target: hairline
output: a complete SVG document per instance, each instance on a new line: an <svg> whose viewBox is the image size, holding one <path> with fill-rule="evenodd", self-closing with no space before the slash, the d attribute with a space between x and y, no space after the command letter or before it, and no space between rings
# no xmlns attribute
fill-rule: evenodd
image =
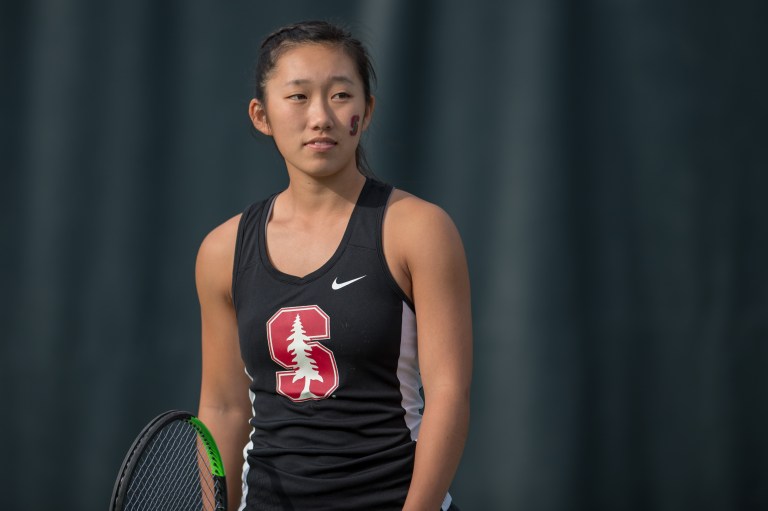
<svg viewBox="0 0 768 511"><path fill-rule="evenodd" d="M285 40L271 50L271 57L274 64L270 70L264 76L264 80L261 86L264 95L263 100L266 101L266 84L272 75L284 53L297 47L307 45L311 45L322 46L340 49L355 63L355 56L352 51L348 50L343 42L330 40L326 41L315 41L311 40L297 41ZM366 98L366 105L370 102L373 94L369 94ZM358 76L362 85L364 86L362 76ZM360 75L355 66L355 75Z"/></svg>

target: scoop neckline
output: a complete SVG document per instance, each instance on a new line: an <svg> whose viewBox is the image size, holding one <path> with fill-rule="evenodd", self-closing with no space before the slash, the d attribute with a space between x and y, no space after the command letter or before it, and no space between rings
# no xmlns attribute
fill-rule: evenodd
<svg viewBox="0 0 768 511"><path fill-rule="evenodd" d="M272 276L282 281L293 284L303 284L317 279L334 266L345 250L352 233L354 221L358 215L362 199L367 192L371 181L368 176L359 194L352 212L347 222L342 238L331 257L319 267L306 275L301 277L283 272L274 266L268 254L266 231L268 222L271 215L278 192L271 196L265 205L259 227L259 251L262 264Z"/></svg>

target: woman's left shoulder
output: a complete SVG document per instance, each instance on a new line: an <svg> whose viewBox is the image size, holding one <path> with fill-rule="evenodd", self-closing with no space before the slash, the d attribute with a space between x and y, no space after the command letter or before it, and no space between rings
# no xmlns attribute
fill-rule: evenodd
<svg viewBox="0 0 768 511"><path fill-rule="evenodd" d="M394 189L389 202L385 219L388 228L397 233L397 237L404 243L418 245L423 248L428 245L433 245L445 247L449 245L461 246L460 236L454 222L446 211L439 206L402 190Z"/></svg>

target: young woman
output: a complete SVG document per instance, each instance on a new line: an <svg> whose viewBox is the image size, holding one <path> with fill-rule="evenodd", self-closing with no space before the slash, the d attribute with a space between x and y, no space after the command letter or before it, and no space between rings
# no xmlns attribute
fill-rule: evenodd
<svg viewBox="0 0 768 511"><path fill-rule="evenodd" d="M375 111L370 84L373 71L365 48L347 32L324 22L304 22L275 31L262 44L256 73L257 86L248 111L256 130L272 138L285 161L290 183L285 190L253 205L211 231L201 244L195 269L202 319L203 368L199 416L209 426L220 447L226 468L231 509L249 510L457 510L447 493L461 456L468 428L472 349L469 280L463 248L454 224L440 208L370 177L359 143Z"/></svg>

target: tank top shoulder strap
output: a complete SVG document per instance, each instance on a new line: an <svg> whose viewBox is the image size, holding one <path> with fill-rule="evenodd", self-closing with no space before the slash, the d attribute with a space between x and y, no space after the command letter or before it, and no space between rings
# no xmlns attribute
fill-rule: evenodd
<svg viewBox="0 0 768 511"><path fill-rule="evenodd" d="M393 187L389 185L373 179L369 177L357 204L357 211L352 219L354 223L349 241L350 245L378 250L381 250L381 231L384 213Z"/></svg>
<svg viewBox="0 0 768 511"><path fill-rule="evenodd" d="M238 278L238 274L243 270L259 262L259 235L258 230L262 223L262 215L266 214L265 209L271 202L274 195L262 201L251 204L243 211L239 222L235 245L235 250L233 266L232 290L232 296L236 301L236 289Z"/></svg>

